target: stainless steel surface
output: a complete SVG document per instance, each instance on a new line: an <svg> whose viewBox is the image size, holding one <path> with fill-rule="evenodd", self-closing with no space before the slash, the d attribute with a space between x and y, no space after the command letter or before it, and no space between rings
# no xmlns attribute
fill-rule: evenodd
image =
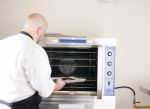
<svg viewBox="0 0 150 109"><path fill-rule="evenodd" d="M54 104L65 104L68 103L66 104L70 103L68 104L72 103L70 104L74 103L72 104L76 103L74 104L79 103L90 103L94 102L94 99L96 99L96 95L95 97L93 96L86 96L74 95L68 96L70 95L52 95L51 97L43 99L43 102L48 102Z"/></svg>
<svg viewBox="0 0 150 109"><path fill-rule="evenodd" d="M94 96L92 97L96 96L96 92L94 91L55 91L54 90L53 95L71 95L68 97L77 96Z"/></svg>
<svg viewBox="0 0 150 109"><path fill-rule="evenodd" d="M97 73L97 99L101 99L102 97L103 92L102 94L103 90L104 92L104 86L103 88L104 84L103 82L104 82L103 78L104 80L104 76L103 71L104 73L103 69L104 71L103 66L103 61L102 61L104 58L103 54L104 50L105 49L99 46L98 49L98 59L97 66L98 64Z"/></svg>
<svg viewBox="0 0 150 109"><path fill-rule="evenodd" d="M86 104L52 104L48 102L42 102L40 105L40 109L94 109L94 107L92 103Z"/></svg>
<svg viewBox="0 0 150 109"><path fill-rule="evenodd" d="M76 77L62 77L61 76L62 80L64 80L66 84L73 83L81 82L85 82L86 80L86 78ZM61 77L52 77L53 80L55 81L59 78Z"/></svg>
<svg viewBox="0 0 150 109"><path fill-rule="evenodd" d="M42 100L42 104L41 102L40 107L42 109L61 109L65 108L70 109L77 109L78 106L78 109L81 105L82 106L81 109L94 109L92 108L93 106L94 100L95 98L91 96L73 96L75 95L71 96L68 96L64 95L66 96L60 95L55 95L57 96L52 96L48 98ZM62 106L63 104L63 108Z"/></svg>
<svg viewBox="0 0 150 109"><path fill-rule="evenodd" d="M115 103L116 105L115 100L115 96L105 96L101 97L104 99L96 100L96 98L87 98L87 96L84 98L82 99L90 99L89 102L85 103L81 102L76 101L78 102L72 102L72 103L67 101L65 102L66 101L62 102L51 102L47 101L46 103L46 101L41 103L40 105L40 109L115 109ZM74 100L74 96L73 98L70 98L70 101ZM93 99L93 101L90 100Z"/></svg>
<svg viewBox="0 0 150 109"><path fill-rule="evenodd" d="M41 105L41 109L51 109L49 108L56 109L100 109L93 107L96 103L96 107L98 107L97 106L96 102L100 101L101 105L105 105L100 108L102 109L110 109L110 107L112 107L111 109L115 109L115 102L113 90L114 90L113 85L114 87L114 73L113 71L114 67L106 66L108 61L111 61L115 58L109 55L115 52L111 47L116 45L116 41L112 39L113 40L109 40L101 38L70 38L64 37L66 38L60 37L46 37L41 43L41 44L46 51L47 52L52 69L52 73L51 75L53 78L55 80L59 78L64 78L67 84L66 85L62 90L58 91L54 91L51 97L43 99ZM108 74L107 76L108 69L109 71L111 70L113 75L109 76ZM103 97L106 93L107 96ZM107 83L112 83L111 85ZM81 107L81 104L85 104L83 105ZM108 48L107 52L106 48ZM105 46L107 45L108 47ZM107 57L108 59L105 58ZM113 99L110 98L112 97ZM109 106L104 106L107 105Z"/></svg>

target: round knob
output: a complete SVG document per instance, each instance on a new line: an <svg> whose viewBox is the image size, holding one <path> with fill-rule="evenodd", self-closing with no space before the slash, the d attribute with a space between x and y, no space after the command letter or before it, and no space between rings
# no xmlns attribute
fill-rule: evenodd
<svg viewBox="0 0 150 109"><path fill-rule="evenodd" d="M108 56L112 56L112 52L108 52L107 54Z"/></svg>
<svg viewBox="0 0 150 109"><path fill-rule="evenodd" d="M107 62L107 65L110 66L112 65L112 62Z"/></svg>

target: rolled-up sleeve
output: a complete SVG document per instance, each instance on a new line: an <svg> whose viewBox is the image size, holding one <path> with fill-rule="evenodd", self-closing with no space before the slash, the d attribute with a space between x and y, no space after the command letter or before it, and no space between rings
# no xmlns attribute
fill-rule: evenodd
<svg viewBox="0 0 150 109"><path fill-rule="evenodd" d="M55 85L55 84L52 79L51 76L51 68L50 66L48 57L44 49L39 46L36 46L31 52L29 56L27 57L26 62L26 70L29 80L29 82L34 89L39 92L39 96L40 95L43 97L47 97L51 95L54 89Z"/></svg>

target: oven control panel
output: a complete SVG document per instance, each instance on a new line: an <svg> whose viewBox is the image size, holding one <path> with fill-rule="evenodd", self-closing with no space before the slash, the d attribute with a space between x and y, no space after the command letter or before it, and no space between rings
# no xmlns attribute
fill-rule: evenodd
<svg viewBox="0 0 150 109"><path fill-rule="evenodd" d="M114 92L115 82L115 47L107 47L106 45L105 50L105 59L104 64L105 62L104 73L104 95L107 96L114 96Z"/></svg>

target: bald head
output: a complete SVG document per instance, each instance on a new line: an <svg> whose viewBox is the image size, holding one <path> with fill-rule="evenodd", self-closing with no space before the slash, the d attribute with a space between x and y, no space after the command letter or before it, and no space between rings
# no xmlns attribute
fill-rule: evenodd
<svg viewBox="0 0 150 109"><path fill-rule="evenodd" d="M48 25L48 23L45 17L37 13L34 13L32 14L27 17L25 22L23 31L25 31L32 35L32 36L36 42L39 42L40 40L43 36L47 29Z"/></svg>

